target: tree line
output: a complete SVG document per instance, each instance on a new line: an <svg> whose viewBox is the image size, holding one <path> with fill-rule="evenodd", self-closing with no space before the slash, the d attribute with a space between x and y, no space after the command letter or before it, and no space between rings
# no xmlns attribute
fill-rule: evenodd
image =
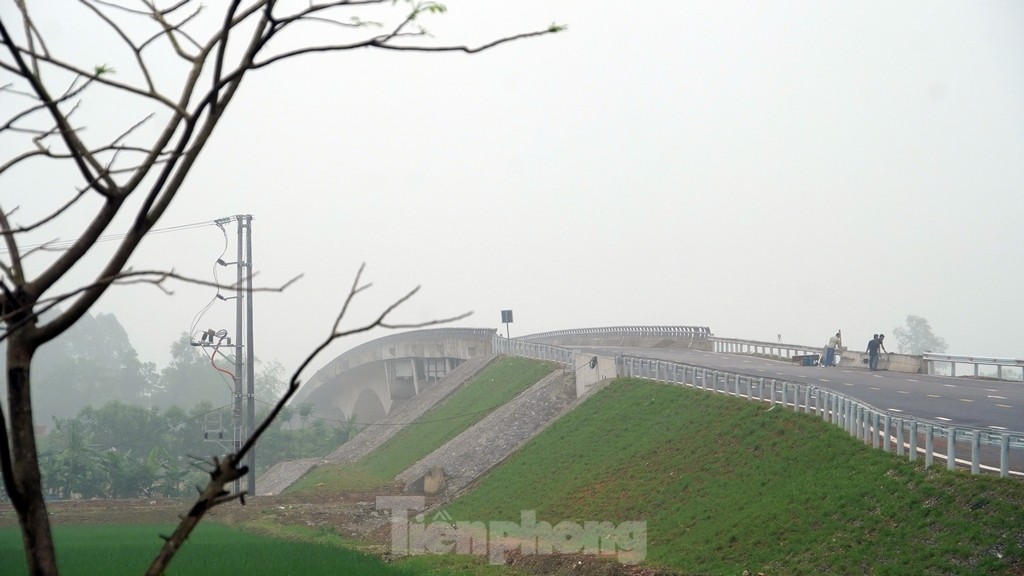
<svg viewBox="0 0 1024 576"><path fill-rule="evenodd" d="M233 438L232 415L233 387L232 379L212 367L208 349L192 346L190 337L184 333L170 345L171 362L158 372L153 363L142 362L114 314L101 314L87 315L50 345L40 350L33 401L35 410L45 494L50 499L162 497L190 496L206 476L198 463L231 451ZM263 437L257 463L259 473L281 460L324 455L353 435L354 422L335 422L313 417L313 405L304 404L287 410ZM258 419L262 419L281 395L286 379L284 368L275 361L267 363L259 362L254 384ZM218 365L229 365L223 358Z"/></svg>

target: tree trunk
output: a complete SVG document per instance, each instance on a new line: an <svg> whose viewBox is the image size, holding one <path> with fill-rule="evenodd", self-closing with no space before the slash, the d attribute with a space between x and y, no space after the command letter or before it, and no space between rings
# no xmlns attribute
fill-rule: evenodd
<svg viewBox="0 0 1024 576"><path fill-rule="evenodd" d="M43 495L30 398L30 365L34 349L17 331L8 338L7 359L7 377L11 438L11 455L13 466L13 492L10 497L19 518L29 574L37 576L58 574L51 530Z"/></svg>

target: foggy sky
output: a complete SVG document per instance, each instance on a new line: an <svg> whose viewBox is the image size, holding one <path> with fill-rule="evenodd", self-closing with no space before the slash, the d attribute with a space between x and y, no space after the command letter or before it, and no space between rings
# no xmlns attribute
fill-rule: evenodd
<svg viewBox="0 0 1024 576"><path fill-rule="evenodd" d="M908 314L926 317L952 353L1024 358L1021 256L1024 236L1024 6L1016 2L747 2L530 0L508 3L451 0L448 12L425 22L440 42L469 44L557 23L569 25L565 33L505 45L479 55L351 52L316 55L260 70L249 77L160 228L252 213L257 284L273 286L301 273L305 277L283 293L255 297L256 356L292 367L327 333L361 262L374 287L355 301L347 327L365 322L417 284L422 292L394 315L393 322L417 322L473 311L459 326L501 328L499 310L514 309L513 335L607 325L704 325L720 336L823 345L838 328L852 348L903 323ZM210 289L177 284L171 297L150 286L119 287L93 310L117 314L143 359L165 365L170 345L214 295ZM164 268L210 280L225 243L221 231L212 226L149 237L131 264L137 269ZM25 206L41 191L40 178L19 174L0 180L4 196L18 188ZM219 302L200 320L200 328L234 328L234 303ZM377 331L337 343L314 369L358 343L387 334ZM129 125L139 114L115 108L93 112ZM44 236L71 239L80 231L70 222L51 227ZM94 35L90 49L104 63L116 52ZM226 258L234 261L234 228L231 224ZM234 268L218 268L222 280L234 278ZM67 188L46 188L47 195L69 194ZM66 24L67 37L86 33Z"/></svg>

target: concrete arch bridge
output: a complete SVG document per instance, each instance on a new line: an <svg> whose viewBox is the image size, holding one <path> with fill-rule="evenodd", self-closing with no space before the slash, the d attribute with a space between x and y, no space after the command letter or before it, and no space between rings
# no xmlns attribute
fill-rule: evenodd
<svg viewBox="0 0 1024 576"><path fill-rule="evenodd" d="M651 347L672 346L693 347L707 349L711 333L706 327L676 326L631 326L566 330L531 335L511 340L504 339L492 328L455 328L425 329L389 335L357 346L330 361L299 389L291 404L310 403L314 405L314 416L337 421L345 421L354 417L359 423L366 424L377 422L392 410L442 379L463 361L473 357L495 354L522 354L535 345L576 346L607 344ZM541 358L559 361L567 360L537 356Z"/></svg>
<svg viewBox="0 0 1024 576"><path fill-rule="evenodd" d="M467 328L446 328L418 330L390 335L360 345L340 355L328 363L303 384L290 404L311 403L314 407L313 416L338 421L346 421L354 417L360 424L376 423L393 409L439 381L465 360L476 356L492 354L495 329Z"/></svg>

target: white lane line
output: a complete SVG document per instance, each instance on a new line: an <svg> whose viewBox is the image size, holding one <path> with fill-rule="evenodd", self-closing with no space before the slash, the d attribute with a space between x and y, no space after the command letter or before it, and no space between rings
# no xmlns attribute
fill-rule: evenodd
<svg viewBox="0 0 1024 576"><path fill-rule="evenodd" d="M871 386L868 388L875 391L880 391L881 389L879 387Z"/></svg>
<svg viewBox="0 0 1024 576"><path fill-rule="evenodd" d="M926 394L927 397L936 398L941 398L941 396L940 395L932 394Z"/></svg>
<svg viewBox="0 0 1024 576"><path fill-rule="evenodd" d="M1001 396L993 395L989 395L988 398L995 399L1005 400L1008 398Z"/></svg>
<svg viewBox="0 0 1024 576"><path fill-rule="evenodd" d="M990 425L989 428L999 430L1007 430L1007 428L1002 426L992 425Z"/></svg>
<svg viewBox="0 0 1024 576"><path fill-rule="evenodd" d="M939 416L934 417L938 420L947 421L947 422L952 421L951 419Z"/></svg>
<svg viewBox="0 0 1024 576"><path fill-rule="evenodd" d="M901 394L910 394L910 392L902 390L898 390L897 392Z"/></svg>
<svg viewBox="0 0 1024 576"><path fill-rule="evenodd" d="M969 403L973 403L974 401L975 400L969 399L960 398L959 401Z"/></svg>
<svg viewBox="0 0 1024 576"><path fill-rule="evenodd" d="M907 381L912 382L919 382L918 380L914 379L907 379Z"/></svg>
<svg viewBox="0 0 1024 576"><path fill-rule="evenodd" d="M894 412L902 413L903 412L901 409L891 408L891 407L886 409L887 411Z"/></svg>
<svg viewBox="0 0 1024 576"><path fill-rule="evenodd" d="M817 379L821 382L826 383L830 382L829 381L828 379L822 378Z"/></svg>
<svg viewBox="0 0 1024 576"><path fill-rule="evenodd" d="M954 388L957 386L950 384L944 384L945 387Z"/></svg>
<svg viewBox="0 0 1024 576"><path fill-rule="evenodd" d="M986 391L991 392L998 392L1001 390L995 389L986 389Z"/></svg>
<svg viewBox="0 0 1024 576"><path fill-rule="evenodd" d="M1012 408L1012 406L1003 404L999 404L997 403L996 405L997 407Z"/></svg>
<svg viewBox="0 0 1024 576"><path fill-rule="evenodd" d="M853 384L846 382L841 383L845 386L853 386Z"/></svg>

